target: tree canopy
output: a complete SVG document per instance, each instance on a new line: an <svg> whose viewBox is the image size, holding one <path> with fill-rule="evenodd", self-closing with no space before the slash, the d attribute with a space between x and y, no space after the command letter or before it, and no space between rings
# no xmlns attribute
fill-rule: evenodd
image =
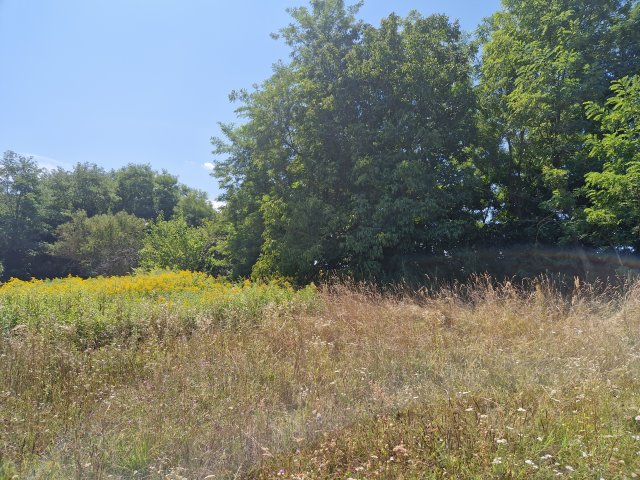
<svg viewBox="0 0 640 480"><path fill-rule="evenodd" d="M229 239L232 265L238 274L291 276L306 281L322 270L344 268L361 277L381 275L387 262L399 254L435 251L449 245L468 241L466 224L472 226L481 216L480 193L484 186L473 174L475 168L465 151L476 142L474 119L475 100L472 85L472 59L476 51L457 25L443 16L424 17L414 11L405 20L391 14L378 29L355 20L358 5L347 9L342 1L316 1L308 8L291 9L294 22L280 33L292 50L290 64L277 66L272 77L251 93L242 92L232 97L244 102L238 113L247 121L239 127L225 126L226 142L216 140L217 152L226 156L215 171L225 189L226 211L233 226Z"/></svg>
<svg viewBox="0 0 640 480"><path fill-rule="evenodd" d="M148 165L131 164L114 171L108 171L92 163L78 163L72 170L57 169L50 171L40 168L34 159L7 150L0 162L0 266L0 279L14 277L22 278L63 276L72 273L85 275L127 273L138 265L139 251L150 224L158 218L169 219L176 215L186 218L190 225L200 225L206 220L213 220L215 213L205 193L178 183L177 177L165 171L156 172Z"/></svg>
<svg viewBox="0 0 640 480"><path fill-rule="evenodd" d="M599 125L600 132L587 136L587 146L591 148L589 156L599 161L603 166L601 171L589 172L586 176L586 194L590 201L590 206L583 211L586 223L583 227L585 237L595 243L633 247L636 252L640 247L640 76L625 77L612 83L611 90L613 94L603 105L593 102L587 103L587 115Z"/></svg>
<svg viewBox="0 0 640 480"><path fill-rule="evenodd" d="M607 162L602 155L590 154L589 140L598 130L597 120L585 110L585 102L605 102L611 81L638 71L639 7L637 1L553 0L505 0L502 10L485 21L474 40L462 32L458 24L441 15L424 17L414 10L405 19L392 14L375 27L357 20L358 4L348 7L340 0L316 0L307 7L291 9L292 22L278 34L291 49L290 62L277 64L271 77L251 91L234 92L230 98L241 103L237 111L243 124L222 126L226 139L215 139L216 153L223 157L214 172L224 190L225 212L231 225L227 246L235 274L256 276L283 275L305 281L327 271L344 271L361 278L397 277L406 256L450 255L455 249L516 245L603 244L582 233L585 214L593 224L596 195L592 191Z"/></svg>

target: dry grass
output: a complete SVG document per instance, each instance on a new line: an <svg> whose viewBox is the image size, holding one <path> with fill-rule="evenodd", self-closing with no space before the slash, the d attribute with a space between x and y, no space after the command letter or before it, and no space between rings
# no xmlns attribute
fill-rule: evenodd
<svg viewBox="0 0 640 480"><path fill-rule="evenodd" d="M475 285L428 294L379 294L365 287L337 286L318 292L319 304L312 308L280 303L263 309L260 320L240 327L206 323L189 332L158 336L151 331L134 343L120 342L85 351L68 338L26 328L4 334L0 340L0 478L218 478L569 478L633 478L640 473L640 362L640 286L597 294L582 285L565 298L544 284L528 291L478 280Z"/></svg>

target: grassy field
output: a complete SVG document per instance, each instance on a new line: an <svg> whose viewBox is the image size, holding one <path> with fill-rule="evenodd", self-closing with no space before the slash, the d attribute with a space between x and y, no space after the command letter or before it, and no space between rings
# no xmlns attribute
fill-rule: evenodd
<svg viewBox="0 0 640 480"><path fill-rule="evenodd" d="M0 287L0 478L149 478L184 479L243 478L331 479L400 478L636 478L640 473L640 284L597 292L593 287L576 284L572 294L561 295L542 282L524 290L507 283L496 287L486 280L433 293L415 292L378 293L364 286L339 286L294 290L285 283L229 285L203 275L180 272L85 280L72 278L47 282L10 282Z"/></svg>

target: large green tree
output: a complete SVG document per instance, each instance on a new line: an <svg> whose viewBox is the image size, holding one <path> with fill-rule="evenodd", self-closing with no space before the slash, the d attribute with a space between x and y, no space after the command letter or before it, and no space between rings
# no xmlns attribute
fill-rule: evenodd
<svg viewBox="0 0 640 480"><path fill-rule="evenodd" d="M160 171L162 172L154 174L153 202L156 215L161 215L165 218L170 218L173 214L179 199L180 192L180 188L178 184L178 178L165 170Z"/></svg>
<svg viewBox="0 0 640 480"><path fill-rule="evenodd" d="M203 225L208 220L212 220L216 214L215 210L209 200L206 192L195 189L184 187L180 197L174 210L175 216L184 219L190 227Z"/></svg>
<svg viewBox="0 0 640 480"><path fill-rule="evenodd" d="M599 170L598 159L587 156L584 139L586 133L594 131L595 125L585 115L583 104L588 101L601 102L607 97L610 80L638 70L640 66L638 53L640 21L638 1L633 0L503 0L503 10L493 15L482 29L484 41L478 93L481 108L480 125L484 147L478 151L477 163L490 181L494 193L490 206L495 231L500 242L554 243L572 238L564 228L568 219L585 207L586 198L580 194L587 171Z"/></svg>
<svg viewBox="0 0 640 480"><path fill-rule="evenodd" d="M292 50L290 65L278 64L273 75L252 93L242 92L234 93L231 98L244 104L237 112L247 121L240 127L225 126L223 130L229 142L216 142L216 152L226 156L215 171L225 190L226 212L231 224L228 246L235 274L246 275L253 271L258 275L282 274L303 276L312 274L315 264L335 264L340 262L343 234L340 230L348 214L350 165L352 161L348 139L340 135L345 126L355 119L350 98L357 88L345 73L347 55L361 36L365 26L354 18L357 7L346 9L342 1L313 1L310 8L290 9L294 22L280 33Z"/></svg>
<svg viewBox="0 0 640 480"><path fill-rule="evenodd" d="M349 71L358 85L357 120L348 129L354 163L350 173L351 209L346 238L348 257L356 261L364 275L377 275L380 269L397 269L397 258L409 254L432 254L473 242L476 236L476 223L482 219L481 199L484 187L468 154L469 147L476 139L474 118L475 102L471 80L471 62L475 51L456 24L439 14L425 18L413 11L405 20L393 15L383 21L379 28L367 28L362 41L354 49L348 63Z"/></svg>
<svg viewBox="0 0 640 480"><path fill-rule="evenodd" d="M460 241L481 215L477 193L482 185L473 179L474 165L467 161L466 151L474 137L471 61L474 51L457 26L442 16L423 17L415 12L404 20L392 14L378 29L355 20L358 5L348 8L340 0L312 1L310 8L290 9L294 22L280 33L292 50L290 63L277 65L273 75L253 92L234 95L244 104L237 112L247 121L240 127L225 126L227 143L216 141L217 153L226 155L215 172L225 189L226 211L231 224L228 248L237 274L271 275L278 274L308 280L323 270L344 269L358 276L381 276L393 256L417 252L430 253Z"/></svg>

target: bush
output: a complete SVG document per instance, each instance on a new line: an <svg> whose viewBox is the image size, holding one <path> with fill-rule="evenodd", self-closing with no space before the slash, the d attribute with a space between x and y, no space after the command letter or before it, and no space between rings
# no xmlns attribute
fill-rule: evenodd
<svg viewBox="0 0 640 480"><path fill-rule="evenodd" d="M107 214L99 215L89 218L84 211L77 211L70 221L60 226L57 231L59 239L52 247L52 253L56 256L70 260L78 267L81 274L85 276L109 275L123 275L131 272L138 264L139 252L143 244L145 221L125 212L120 212L114 215Z"/></svg>
<svg viewBox="0 0 640 480"><path fill-rule="evenodd" d="M160 269L197 271L212 273L217 273L215 266L215 259L217 240L212 224L206 223L198 228L190 226L185 218L181 216L167 221L161 218L153 224L144 240L144 245L140 253L140 267L149 270Z"/></svg>

